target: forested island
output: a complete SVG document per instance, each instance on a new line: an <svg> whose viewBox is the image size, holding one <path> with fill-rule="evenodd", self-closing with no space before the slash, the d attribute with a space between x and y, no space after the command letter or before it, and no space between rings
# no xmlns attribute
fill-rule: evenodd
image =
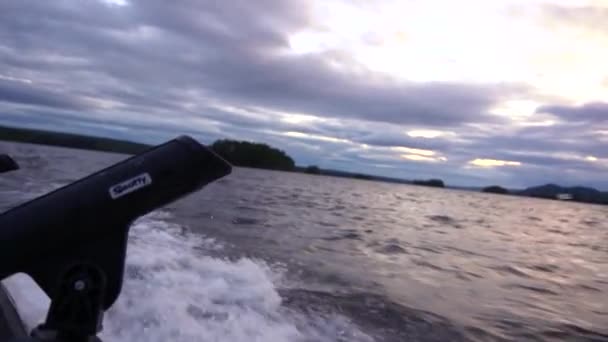
<svg viewBox="0 0 608 342"><path fill-rule="evenodd" d="M516 192L513 194L532 197L549 199L568 200L585 203L604 204L608 204L608 192L602 192L593 188L579 186L571 187L564 187L553 184L548 184L540 186L532 187Z"/></svg>
<svg viewBox="0 0 608 342"><path fill-rule="evenodd" d="M531 197L556 200L564 200L587 203L598 204L608 204L608 192L602 192L593 188L579 186L571 187L564 187L553 184L547 184L545 185L530 187L523 190L510 190L496 185L485 187L480 191L488 193L511 195Z"/></svg>
<svg viewBox="0 0 608 342"><path fill-rule="evenodd" d="M409 180L336 170L326 169L313 165L306 167L296 166L295 161L286 152L266 144L252 142L221 139L211 144L210 148L231 163L236 166L305 173L313 175L321 175L405 184L444 188L450 188L440 179L416 180ZM0 126L0 140L37 144L83 149L128 154L137 154L151 147L150 145L115 139L29 129L6 127ZM465 190L478 191L489 193L552 199L569 200L587 203L608 204L608 192L602 192L592 188L584 187L562 187L553 183L520 190L509 190L498 185L494 185L479 189L469 188L456 188Z"/></svg>
<svg viewBox="0 0 608 342"><path fill-rule="evenodd" d="M506 188L500 187L502 186L492 185L494 186L489 186L484 188L483 187L481 191L486 193L503 194L509 194L509 192Z"/></svg>
<svg viewBox="0 0 608 342"><path fill-rule="evenodd" d="M415 180L411 183L414 185L426 186L433 187L444 188L445 186L444 182L440 179L431 179L427 180Z"/></svg>
<svg viewBox="0 0 608 342"><path fill-rule="evenodd" d="M215 141L210 147L215 152L232 164L237 166L257 168L286 171L293 171L295 168L295 161L283 151L269 146L265 144L223 139Z"/></svg>

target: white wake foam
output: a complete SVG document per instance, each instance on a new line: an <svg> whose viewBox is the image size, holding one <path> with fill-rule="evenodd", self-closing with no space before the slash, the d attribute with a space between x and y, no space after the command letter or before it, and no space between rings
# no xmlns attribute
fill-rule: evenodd
<svg viewBox="0 0 608 342"><path fill-rule="evenodd" d="M245 258L233 261L208 256L210 249L222 248L216 242L188 232L177 224L168 223L169 213L156 212L137 221L131 229L129 242L125 280L121 296L106 315L104 329L101 336L104 341L264 341L274 342L289 341L344 341L348 340L371 341L369 337L363 334L344 317L338 316L317 318L287 310L281 306L281 299L274 285L280 280L280 274L270 268L266 263ZM27 276L20 275L9 278L5 283L18 305L18 309L30 329L43 320L48 304L48 299Z"/></svg>

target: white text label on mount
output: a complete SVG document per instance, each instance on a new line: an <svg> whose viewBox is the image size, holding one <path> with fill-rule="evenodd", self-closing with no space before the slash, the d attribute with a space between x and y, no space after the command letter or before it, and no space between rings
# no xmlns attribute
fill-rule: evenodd
<svg viewBox="0 0 608 342"><path fill-rule="evenodd" d="M144 173L120 183L109 188L109 192L112 199L116 199L138 190L151 184L152 180L148 173Z"/></svg>

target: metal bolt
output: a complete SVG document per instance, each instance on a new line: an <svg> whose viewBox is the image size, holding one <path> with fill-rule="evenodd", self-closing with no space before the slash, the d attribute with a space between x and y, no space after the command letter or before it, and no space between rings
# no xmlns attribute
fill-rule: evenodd
<svg viewBox="0 0 608 342"><path fill-rule="evenodd" d="M83 291L86 287L86 283L82 280L78 280L74 282L74 289L77 291Z"/></svg>

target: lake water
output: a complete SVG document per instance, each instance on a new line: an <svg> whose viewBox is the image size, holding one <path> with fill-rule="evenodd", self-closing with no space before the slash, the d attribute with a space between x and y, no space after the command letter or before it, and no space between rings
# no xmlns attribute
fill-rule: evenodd
<svg viewBox="0 0 608 342"><path fill-rule="evenodd" d="M107 314L102 338L107 341L516 341L529 340L552 341L608 341L608 207L328 177L236 168L232 175L175 204L142 218L131 228L125 282L121 298ZM23 167L21 171L0 175L0 208L7 208L65 184L124 158L120 155L0 142L0 153L11 153ZM31 324L43 319L45 299L30 286L19 283L19 296L36 308L26 315Z"/></svg>

